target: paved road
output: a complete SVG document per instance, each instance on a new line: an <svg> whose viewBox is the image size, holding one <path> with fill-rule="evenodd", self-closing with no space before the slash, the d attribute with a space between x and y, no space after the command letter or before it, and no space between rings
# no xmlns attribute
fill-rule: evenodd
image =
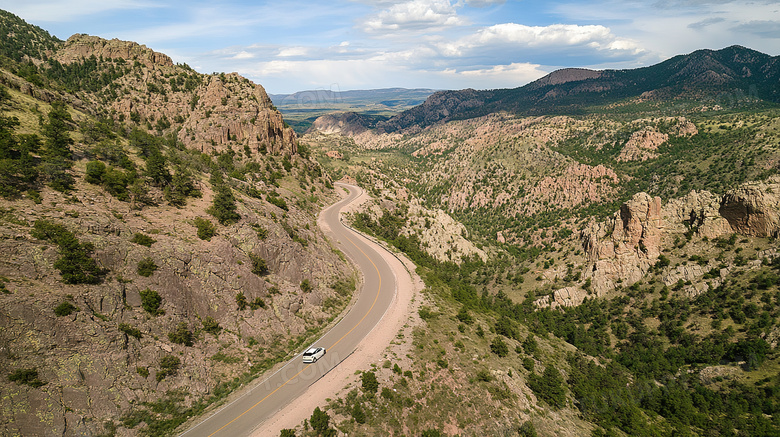
<svg viewBox="0 0 780 437"><path fill-rule="evenodd" d="M327 373L353 352L363 339L380 320L392 301L395 291L395 278L390 268L380 255L367 245L362 237L342 225L338 218L340 210L359 196L362 190L356 186L337 184L349 189L350 195L322 212L321 217L330 228L330 236L339 249L346 254L360 269L364 277L364 284L352 308L341 321L312 345L327 347L327 354L316 363L304 365L299 354L276 372L249 390L239 398L222 407L206 419L181 434L185 437L246 436L256 429L261 429L264 421L299 397L308 387Z"/></svg>

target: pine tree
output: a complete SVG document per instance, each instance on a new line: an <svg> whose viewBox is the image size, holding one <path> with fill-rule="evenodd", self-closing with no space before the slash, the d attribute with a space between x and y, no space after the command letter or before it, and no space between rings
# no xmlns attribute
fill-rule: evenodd
<svg viewBox="0 0 780 437"><path fill-rule="evenodd" d="M42 124L43 132L45 137L46 157L52 159L59 158L68 161L72 159L72 151L70 147L73 143L73 141L69 134L70 128L69 124L74 122L73 121L65 103L58 101L52 102L51 109L47 117L47 122Z"/></svg>
<svg viewBox="0 0 780 437"><path fill-rule="evenodd" d="M223 225L229 225L237 222L242 217L236 212L237 206L232 191L228 185L220 185L216 187L216 191L212 205L207 211L207 212L213 216Z"/></svg>

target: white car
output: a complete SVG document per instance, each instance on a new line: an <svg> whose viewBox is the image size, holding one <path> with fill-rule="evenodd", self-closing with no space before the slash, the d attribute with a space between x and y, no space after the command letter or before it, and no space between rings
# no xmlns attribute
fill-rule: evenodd
<svg viewBox="0 0 780 437"><path fill-rule="evenodd" d="M326 349L322 347L312 347L303 353L303 363L313 363L325 355Z"/></svg>

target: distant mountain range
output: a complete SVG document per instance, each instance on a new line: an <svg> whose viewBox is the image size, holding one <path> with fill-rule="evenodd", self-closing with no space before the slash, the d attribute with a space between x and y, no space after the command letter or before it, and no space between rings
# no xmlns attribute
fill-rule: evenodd
<svg viewBox="0 0 780 437"><path fill-rule="evenodd" d="M680 55L658 64L638 69L612 70L565 69L556 71L538 80L518 88L479 91L471 89L455 91L442 91L432 94L423 104L405 111L377 126L388 132L455 119L466 119L501 111L522 114L575 114L623 101L634 99L633 103L684 99L708 102L714 105L727 105L737 101L780 103L780 57L772 56L740 46L733 46L720 50L701 50L685 55Z"/></svg>
<svg viewBox="0 0 780 437"><path fill-rule="evenodd" d="M372 124L379 120L383 120L392 116L421 104L437 90L431 89L384 88L386 89L358 90L342 91L325 89L301 91L291 94L270 94L269 96L276 107L284 114L285 120L299 132L303 132L320 116L336 112L356 112L371 119Z"/></svg>
<svg viewBox="0 0 780 437"><path fill-rule="evenodd" d="M436 90L428 89L383 88L385 89L357 90L339 91L321 89L301 91L291 94L268 94L272 101L279 108L311 109L329 107L334 105L371 106L383 106L389 108L394 108L400 106L415 106L424 102Z"/></svg>

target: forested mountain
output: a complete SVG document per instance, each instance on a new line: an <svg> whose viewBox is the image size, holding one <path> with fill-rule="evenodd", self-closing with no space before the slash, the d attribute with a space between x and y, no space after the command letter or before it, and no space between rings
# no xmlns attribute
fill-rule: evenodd
<svg viewBox="0 0 780 437"><path fill-rule="evenodd" d="M554 72L525 86L513 89L442 91L433 95L423 104L398 115L379 125L388 133L416 126L423 127L442 121L471 118L502 111L526 115L547 115L552 114L573 115L599 111L605 106L619 103L623 106L651 105L655 102L665 102L673 99L683 103L691 101L712 105L729 106L763 102L774 104L780 103L780 57L774 57L740 46L733 46L719 50L700 50L687 55L680 55L658 64L638 69L597 71L581 69L566 69Z"/></svg>

